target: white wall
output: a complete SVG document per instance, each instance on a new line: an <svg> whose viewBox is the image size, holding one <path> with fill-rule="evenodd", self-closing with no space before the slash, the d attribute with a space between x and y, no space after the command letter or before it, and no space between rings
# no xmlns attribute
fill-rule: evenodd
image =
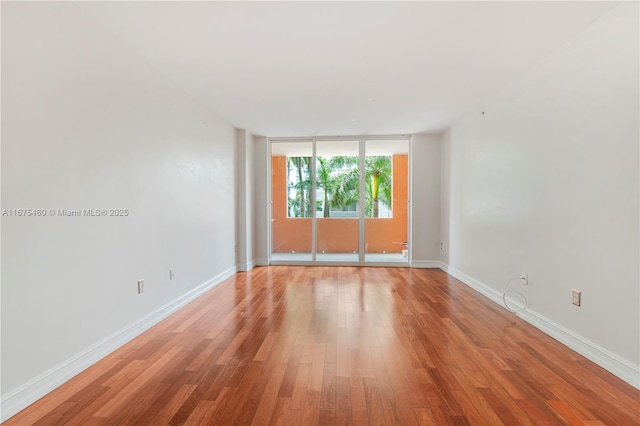
<svg viewBox="0 0 640 426"><path fill-rule="evenodd" d="M258 265L267 265L266 240L266 231L265 224L267 220L266 211L266 186L268 181L266 163L266 138L253 135L242 129L236 129L236 138L237 186L237 223L238 243L238 270L247 271Z"/></svg>
<svg viewBox="0 0 640 426"><path fill-rule="evenodd" d="M241 271L247 271L253 268L255 261L255 244L254 239L259 237L257 237L254 229L256 225L256 181L255 136L242 129L236 129L236 152L237 174L236 186L237 190L237 213L238 257L238 269ZM264 174L262 178L264 181Z"/></svg>
<svg viewBox="0 0 640 426"><path fill-rule="evenodd" d="M450 238L449 234L450 226L450 153L451 141L450 143L451 132L447 131L440 136L441 163L440 178L440 225L440 261L445 265L449 265L449 246Z"/></svg>
<svg viewBox="0 0 640 426"><path fill-rule="evenodd" d="M255 160L254 135L247 133L246 144L246 201L246 214L247 220L245 225L246 233L247 256L248 270L254 266L254 239L255 235L254 224L255 220L254 216L255 208L255 170L254 166Z"/></svg>
<svg viewBox="0 0 640 426"><path fill-rule="evenodd" d="M269 155L268 152L268 141L266 137L254 136L253 140L254 150L254 195L253 199L254 205L254 224L253 257L255 265L260 266L268 265L269 256L268 235L271 222L270 217L268 199L270 179L268 168Z"/></svg>
<svg viewBox="0 0 640 426"><path fill-rule="evenodd" d="M440 136L432 134L413 134L411 142L411 193L410 200L411 222L411 234L410 238L411 250L411 267L438 267L440 256L440 168L441 164L440 143Z"/></svg>
<svg viewBox="0 0 640 426"><path fill-rule="evenodd" d="M443 218L442 235L447 249L442 258L454 273L494 295L501 293L507 279L528 271L530 279L529 287L516 286L529 297L528 319L567 342L604 366L637 386L640 347L639 264L639 86L638 3L626 3L593 24L589 28L496 97L458 121L443 137ZM571 305L571 289L582 290L583 305L579 308Z"/></svg>
<svg viewBox="0 0 640 426"><path fill-rule="evenodd" d="M94 357L111 346L103 340L128 327L134 327L117 338L126 340L135 331L150 325L146 316L187 295L203 283L214 284L235 271L234 247L234 129L198 106L117 39L83 16L72 3L2 3L2 205L4 209L32 208L57 209L128 208L128 217L2 217L2 397L3 419L40 392L78 371L78 362L64 363L92 347ZM146 279L146 292L138 296L136 280ZM169 268L176 270L176 281L169 281Z"/></svg>

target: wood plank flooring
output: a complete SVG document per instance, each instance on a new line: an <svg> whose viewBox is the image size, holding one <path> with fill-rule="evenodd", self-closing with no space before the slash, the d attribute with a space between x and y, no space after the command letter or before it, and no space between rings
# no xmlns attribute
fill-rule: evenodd
<svg viewBox="0 0 640 426"><path fill-rule="evenodd" d="M261 267L236 275L7 421L6 425L212 425L216 424L295 425L385 425L465 425L547 425L640 425L640 392L439 270L396 268L315 267Z"/></svg>

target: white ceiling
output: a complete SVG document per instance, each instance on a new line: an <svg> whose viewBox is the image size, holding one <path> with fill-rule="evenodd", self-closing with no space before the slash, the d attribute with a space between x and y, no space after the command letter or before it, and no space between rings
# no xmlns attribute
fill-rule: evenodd
<svg viewBox="0 0 640 426"><path fill-rule="evenodd" d="M491 95L541 61L617 4L612 2L244 2L77 2L78 8L102 24L193 97L233 125L266 136L397 134L445 130L461 113L481 106Z"/></svg>

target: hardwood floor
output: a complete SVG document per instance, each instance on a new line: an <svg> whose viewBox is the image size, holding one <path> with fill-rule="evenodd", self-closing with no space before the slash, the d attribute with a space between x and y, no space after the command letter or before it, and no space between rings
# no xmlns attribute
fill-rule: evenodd
<svg viewBox="0 0 640 426"><path fill-rule="evenodd" d="M441 271L401 268L295 267L261 267L236 275L7 421L7 425L50 425L277 424L300 425L329 424L414 424L539 425L545 424L640 425L640 392L544 334Z"/></svg>

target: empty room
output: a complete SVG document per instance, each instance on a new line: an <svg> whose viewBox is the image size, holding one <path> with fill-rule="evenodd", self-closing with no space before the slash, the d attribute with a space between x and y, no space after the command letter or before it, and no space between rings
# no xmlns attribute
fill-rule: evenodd
<svg viewBox="0 0 640 426"><path fill-rule="evenodd" d="M0 421L8 425L383 425L636 425L640 423L640 9L637 1L499 2L426 2L1 1L1 69L1 248Z"/></svg>

